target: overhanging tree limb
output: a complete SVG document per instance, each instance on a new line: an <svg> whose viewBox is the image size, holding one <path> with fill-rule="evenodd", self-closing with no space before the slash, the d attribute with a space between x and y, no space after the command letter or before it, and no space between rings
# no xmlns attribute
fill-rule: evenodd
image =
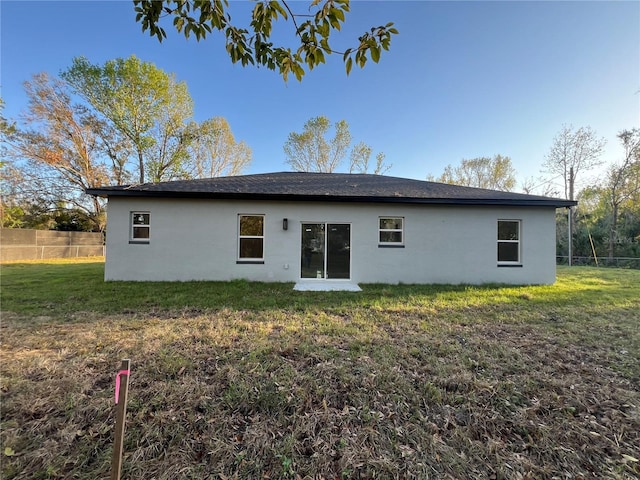
<svg viewBox="0 0 640 480"><path fill-rule="evenodd" d="M250 30L232 25L228 0L134 0L136 19L142 26L142 30L161 41L167 37L166 31L160 24L163 19L173 18L173 27L187 38L193 34L198 41L205 38L215 30L224 34L226 41L225 47L232 62L247 65L262 65L271 70L277 70L286 80L291 73L300 81L305 73L305 66L310 71L325 61L325 55L337 54L342 55L347 75L351 70L354 63L363 68L368 60L378 63L382 50L389 51L392 35L399 34L392 22L371 29L359 37L357 46L346 49L343 53L330 48L329 41L332 33L341 30L350 7L350 0L313 0L309 5L310 14L294 14L288 2L272 0L268 1L263 0L257 1L251 15ZM279 19L292 22L297 42L293 49L284 45L274 45L272 38L273 22ZM306 18L299 24L295 18Z"/></svg>

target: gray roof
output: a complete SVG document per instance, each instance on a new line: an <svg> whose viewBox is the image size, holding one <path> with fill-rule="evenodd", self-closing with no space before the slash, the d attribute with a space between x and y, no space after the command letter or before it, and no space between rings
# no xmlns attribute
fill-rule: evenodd
<svg viewBox="0 0 640 480"><path fill-rule="evenodd" d="M87 189L87 193L97 196L187 198L271 200L284 201L314 201L423 204L566 207L578 204L569 200L460 186L387 176L367 174L279 172L272 173L153 183Z"/></svg>

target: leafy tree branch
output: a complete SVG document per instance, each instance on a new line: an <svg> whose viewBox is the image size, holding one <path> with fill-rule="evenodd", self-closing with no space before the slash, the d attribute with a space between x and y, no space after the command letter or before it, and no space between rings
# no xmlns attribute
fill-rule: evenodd
<svg viewBox="0 0 640 480"><path fill-rule="evenodd" d="M300 82L305 73L326 62L326 55L337 54L342 55L347 75L351 72L354 63L362 69L370 58L375 64L379 62L383 50L389 51L392 36L399 34L392 22L372 28L358 38L358 44L342 52L332 49L329 43L332 33L341 30L346 20L346 15L350 10L350 0L313 0L309 5L310 14L294 14L289 1L261 0L255 2L248 30L232 24L228 0L134 0L136 19L142 26L142 30L161 41L167 37L167 32L161 24L164 19L173 18L172 27L187 38L193 35L199 42L215 31L223 32L225 39L225 48L232 62L246 65L264 66L271 70L277 70L286 82L291 74ZM272 39L273 23L280 20L292 22L297 41L293 49L284 45L276 45Z"/></svg>

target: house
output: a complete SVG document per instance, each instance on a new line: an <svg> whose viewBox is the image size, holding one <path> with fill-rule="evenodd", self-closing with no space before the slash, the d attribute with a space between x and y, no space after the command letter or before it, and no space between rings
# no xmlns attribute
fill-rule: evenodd
<svg viewBox="0 0 640 480"><path fill-rule="evenodd" d="M108 197L108 215L105 280L136 280L169 281L246 279L254 281L296 282L299 288L333 285L354 286L358 283L551 284L555 281L555 209L575 205L573 201L370 174L308 173L279 172L274 173L87 189L88 194Z"/></svg>

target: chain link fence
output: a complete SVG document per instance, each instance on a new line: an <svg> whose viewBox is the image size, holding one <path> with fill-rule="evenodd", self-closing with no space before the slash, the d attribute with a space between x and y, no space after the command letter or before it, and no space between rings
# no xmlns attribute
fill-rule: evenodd
<svg viewBox="0 0 640 480"><path fill-rule="evenodd" d="M54 231L23 229L0 229L0 261L36 260L41 259L70 258L96 256L104 256L104 237L103 233Z"/></svg>
<svg viewBox="0 0 640 480"><path fill-rule="evenodd" d="M621 268L640 269L640 258L628 257L615 257L611 258L607 257L602 257L594 258L593 256L589 257L572 256L572 266L595 266L604 267ZM556 256L556 263L559 265L568 265L568 256Z"/></svg>

